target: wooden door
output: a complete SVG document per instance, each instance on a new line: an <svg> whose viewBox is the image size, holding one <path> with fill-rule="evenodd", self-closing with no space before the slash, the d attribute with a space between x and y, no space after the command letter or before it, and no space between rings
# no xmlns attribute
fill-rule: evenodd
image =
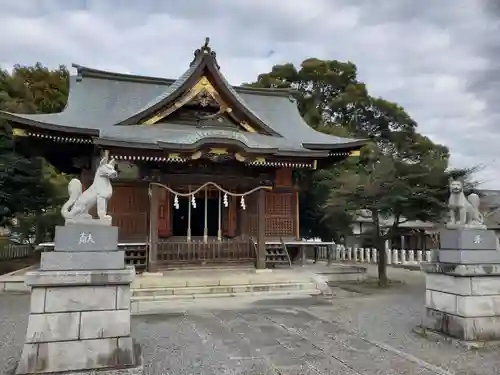
<svg viewBox="0 0 500 375"><path fill-rule="evenodd" d="M164 238L168 237L172 235L172 210L171 193L164 188L159 187L159 192L158 217L158 238Z"/></svg>
<svg viewBox="0 0 500 375"><path fill-rule="evenodd" d="M237 219L237 212L239 201L237 197L228 196L228 200L229 204L228 207L222 207L222 231L224 236L232 237L236 237Z"/></svg>
<svg viewBox="0 0 500 375"><path fill-rule="evenodd" d="M119 230L119 237L120 241L136 241L141 242L146 240L148 236L148 223L149 201L148 190L147 186L134 186L120 185L113 187L113 194L110 200L108 211L113 220L113 225L118 226Z"/></svg>

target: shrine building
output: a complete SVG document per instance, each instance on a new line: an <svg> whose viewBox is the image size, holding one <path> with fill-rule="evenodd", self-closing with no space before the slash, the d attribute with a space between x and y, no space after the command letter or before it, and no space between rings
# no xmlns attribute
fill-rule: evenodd
<svg viewBox="0 0 500 375"><path fill-rule="evenodd" d="M266 241L300 240L299 215L299 187L293 173L298 170L323 168L358 153L365 141L323 134L309 127L302 118L290 90L231 86L224 77L214 52L207 43L194 52L194 58L184 73L176 80L110 72L74 65L78 74L71 76L68 102L63 112L48 114L22 114L1 112L0 116L8 120L16 138L16 147L24 153L43 156L60 171L79 175L85 189L92 183L96 165L102 155L108 155L117 161L118 178L113 181L114 192L107 209L119 231L120 245L126 248L127 263L152 269L187 264L255 263L258 268L266 267Z"/></svg>

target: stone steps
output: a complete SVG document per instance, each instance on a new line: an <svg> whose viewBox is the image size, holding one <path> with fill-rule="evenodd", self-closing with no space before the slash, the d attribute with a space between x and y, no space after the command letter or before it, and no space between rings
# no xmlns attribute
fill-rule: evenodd
<svg viewBox="0 0 500 375"><path fill-rule="evenodd" d="M249 297L257 299L279 299L297 297L308 297L322 294L313 281L298 281L296 282L263 283L232 285L213 285L190 287L191 286L169 287L141 288L132 290L131 305L132 314L154 314L169 310L173 300L177 303L191 300L200 299L238 297L242 298Z"/></svg>
<svg viewBox="0 0 500 375"><path fill-rule="evenodd" d="M261 292L284 291L311 290L316 290L316 285L311 282L290 282L286 283L269 283L245 285L211 286L183 287L162 287L148 288L132 289L132 297L169 296L175 296L180 298L184 297L201 295L222 294L248 293Z"/></svg>

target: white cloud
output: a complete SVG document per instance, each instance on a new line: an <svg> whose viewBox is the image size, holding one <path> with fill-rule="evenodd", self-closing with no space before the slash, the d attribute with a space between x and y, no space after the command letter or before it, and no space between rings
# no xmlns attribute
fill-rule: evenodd
<svg viewBox="0 0 500 375"><path fill-rule="evenodd" d="M0 40L0 65L6 69L14 63L29 64L39 61L51 66L75 62L102 69L175 78L185 70L192 57L192 53L209 35L226 77L234 84L253 81L259 73L268 71L273 64L288 62L299 63L307 57L350 60L357 64L360 78L366 82L371 93L399 103L419 122L419 130L433 139L450 147L454 166L482 164L486 167L480 177L491 188L500 188L500 174L495 168L500 132L495 125L500 118L498 106L500 75L499 8L485 8L483 0L382 0L290 0L280 3L266 0L191 0L160 2L154 0L130 1L92 0L27 0L23 1L5 0L0 3L0 22L2 29Z"/></svg>

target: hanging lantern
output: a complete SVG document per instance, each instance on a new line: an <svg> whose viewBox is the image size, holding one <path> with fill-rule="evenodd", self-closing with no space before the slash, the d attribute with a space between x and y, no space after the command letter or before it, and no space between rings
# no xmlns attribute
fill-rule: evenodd
<svg viewBox="0 0 500 375"><path fill-rule="evenodd" d="M240 201L240 205L243 210L247 209L246 208L244 197L245 196L242 196Z"/></svg>
<svg viewBox="0 0 500 375"><path fill-rule="evenodd" d="M223 203L224 207L226 207L227 208L229 203L228 202L228 197L226 192L223 197Z"/></svg>
<svg viewBox="0 0 500 375"><path fill-rule="evenodd" d="M196 208L196 200L194 195L193 193L191 201L193 209L194 208Z"/></svg>
<svg viewBox="0 0 500 375"><path fill-rule="evenodd" d="M174 202L173 204L175 209L179 209L179 203L178 196L176 193L174 197Z"/></svg>

